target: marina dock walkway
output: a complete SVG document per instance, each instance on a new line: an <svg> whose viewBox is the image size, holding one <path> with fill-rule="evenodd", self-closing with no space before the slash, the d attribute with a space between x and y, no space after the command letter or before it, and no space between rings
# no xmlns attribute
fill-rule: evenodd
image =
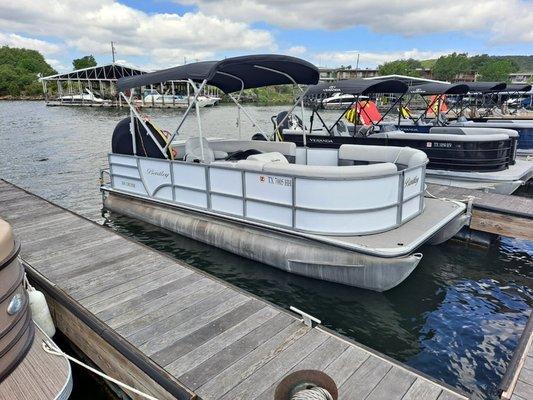
<svg viewBox="0 0 533 400"><path fill-rule="evenodd" d="M338 385L340 399L413 399L422 400L466 399L462 394L419 373L404 365L320 326L308 327L295 315L152 249L129 239L4 181L0 181L0 217L11 223L22 245L21 256L27 264L30 278L47 294L58 328L105 372L158 398L199 399L273 399L275 389L280 380L292 371L310 369L325 371Z"/></svg>
<svg viewBox="0 0 533 400"><path fill-rule="evenodd" d="M501 398L505 400L524 400L533 399L533 313L531 313L527 324L522 334L516 349L500 385L502 392Z"/></svg>
<svg viewBox="0 0 533 400"><path fill-rule="evenodd" d="M488 193L478 190L439 185L432 184L428 184L426 196L430 196L460 200L465 200L469 197L473 197L472 218L470 224L470 229L484 232L499 235L522 239L533 240L533 198Z"/></svg>

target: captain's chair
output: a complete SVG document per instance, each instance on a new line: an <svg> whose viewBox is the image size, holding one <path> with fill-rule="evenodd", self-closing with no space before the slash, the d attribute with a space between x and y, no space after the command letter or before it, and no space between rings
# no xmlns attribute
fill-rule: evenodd
<svg viewBox="0 0 533 400"><path fill-rule="evenodd" d="M185 144L185 154L184 159L186 162L205 163L210 163L215 160L215 156L214 152L210 147L209 142L204 138L194 137L187 140Z"/></svg>

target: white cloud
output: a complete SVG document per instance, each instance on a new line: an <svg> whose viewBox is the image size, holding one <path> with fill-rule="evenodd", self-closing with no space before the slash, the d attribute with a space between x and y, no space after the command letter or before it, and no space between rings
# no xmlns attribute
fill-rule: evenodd
<svg viewBox="0 0 533 400"><path fill-rule="evenodd" d="M72 69L72 66L69 66L65 65L60 61L56 59L50 58L46 58L45 61L54 69L59 72L64 72L68 71Z"/></svg>
<svg viewBox="0 0 533 400"><path fill-rule="evenodd" d="M181 15L168 13L149 14L113 0L94 0L90 2L84 2L69 0L60 1L50 0L21 0L14 2L0 2L0 30L23 32L29 35L44 35L61 39L69 47L87 54L101 55L110 53L110 40L115 42L118 56L146 56L150 58L158 58L171 65L182 62L183 58L210 58L217 54L222 55L226 52L245 51L270 51L276 48L274 37L266 30L251 28L247 23L231 21L225 18L198 12ZM162 64L156 59L155 64Z"/></svg>
<svg viewBox="0 0 533 400"><path fill-rule="evenodd" d="M389 61L412 58L415 59L432 59L452 52L451 50L443 51L421 51L417 49L391 52L368 52L355 50L334 52L325 52L313 54L310 58L318 65L328 67L337 67L341 65L350 65L355 68L358 54L359 54L359 68L372 68Z"/></svg>
<svg viewBox="0 0 533 400"><path fill-rule="evenodd" d="M287 50L287 54L294 56L300 56L304 55L307 51L307 48L303 46L293 46L288 49Z"/></svg>
<svg viewBox="0 0 533 400"><path fill-rule="evenodd" d="M379 33L392 33L408 36L422 34L456 31L466 31L489 32L491 37L486 40L498 40L502 42L533 41L532 25L533 13L533 2L521 0L508 0L504 3L500 0L465 0L456 2L427 0L412 0L408 2L397 0L361 0L357 1L335 0L326 1L320 0L293 0L289 2L282 0L175 0L177 3L196 4L200 11L210 15L224 16L234 20L247 21L264 21L283 28L316 29L338 30L355 26L366 26Z"/></svg>
<svg viewBox="0 0 533 400"><path fill-rule="evenodd" d="M22 36L12 33L4 33L0 32L0 46L6 46L18 48L25 48L39 51L45 55L57 53L60 51L60 47L56 44L41 40L37 39L30 38Z"/></svg>

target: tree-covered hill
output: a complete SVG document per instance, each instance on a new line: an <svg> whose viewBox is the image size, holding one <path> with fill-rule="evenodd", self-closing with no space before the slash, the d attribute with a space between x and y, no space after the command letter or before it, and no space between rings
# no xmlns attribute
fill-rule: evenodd
<svg viewBox="0 0 533 400"><path fill-rule="evenodd" d="M38 51L34 50L7 47L7 45L0 48L0 96L34 96L42 93L41 85L38 80L38 74L47 75L55 74L56 72L45 60L43 56Z"/></svg>

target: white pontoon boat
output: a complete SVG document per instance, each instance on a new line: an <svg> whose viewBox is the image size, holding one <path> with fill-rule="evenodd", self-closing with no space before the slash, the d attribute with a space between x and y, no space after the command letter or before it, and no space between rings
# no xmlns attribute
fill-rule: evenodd
<svg viewBox="0 0 533 400"><path fill-rule="evenodd" d="M234 101L245 116L252 118L232 94L250 88L283 84L307 85L317 83L319 74L316 67L302 59L279 55L253 55L192 64L119 80L119 91L129 105L131 99L123 95L126 90L171 80L187 79L195 89L196 96L174 133L169 137L131 106L130 117L120 122L113 133L112 151L109 155L109 182L102 185L105 207L109 210L145 221L245 257L300 275L380 291L395 287L411 273L422 258L417 249L425 243L439 244L455 235L467 221L466 206L458 202L424 198L427 157L422 151L409 148L351 145L344 145L337 149L298 147L293 143L241 140L207 139L203 137L199 108L194 101L206 84L218 87ZM185 140L174 140L194 103L196 107L199 136ZM289 113L299 105L304 114L302 95Z"/></svg>

